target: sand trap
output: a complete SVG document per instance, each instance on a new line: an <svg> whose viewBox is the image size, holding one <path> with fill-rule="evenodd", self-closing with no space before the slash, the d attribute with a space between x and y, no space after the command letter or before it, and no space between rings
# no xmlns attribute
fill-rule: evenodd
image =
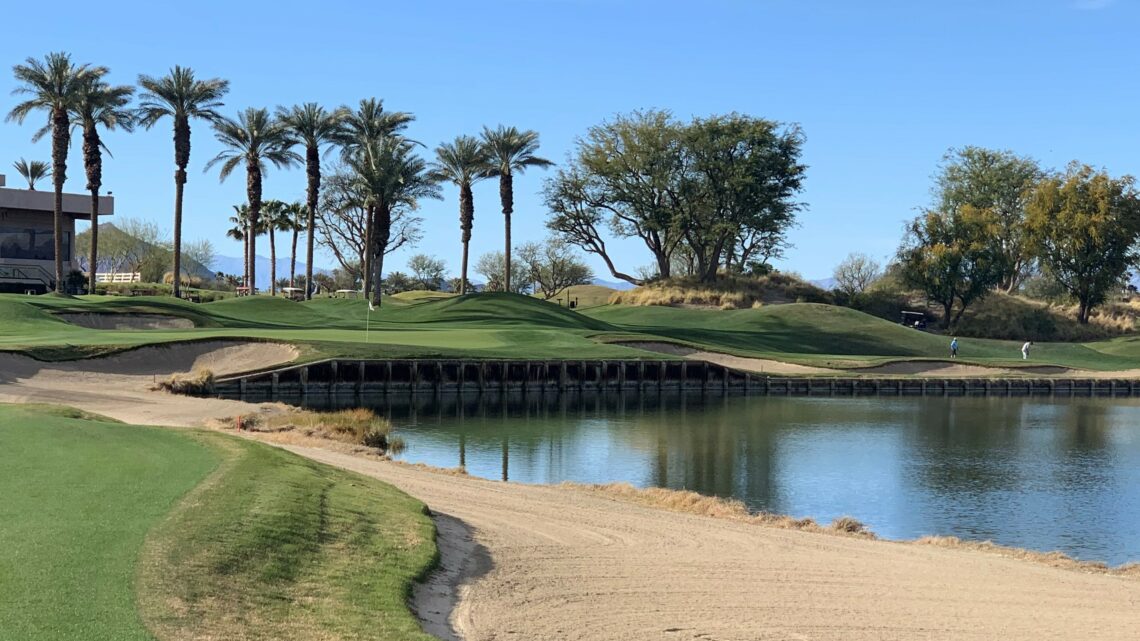
<svg viewBox="0 0 1140 641"><path fill-rule="evenodd" d="M702 351L697 349L672 343L660 342L621 342L616 344L637 349L686 358L687 359L705 361L731 368L745 371L781 375L826 374L842 374L840 370L800 365L773 360L736 356L722 353Z"/></svg>
<svg viewBox="0 0 1140 641"><path fill-rule="evenodd" d="M55 315L72 324L91 329L108 330L148 330L191 329L196 326L190 319L174 316L155 314L122 314L100 313L64 313Z"/></svg>
<svg viewBox="0 0 1140 641"><path fill-rule="evenodd" d="M149 391L156 382L174 373L190 372L201 368L208 369L216 375L233 374L276 366L295 360L298 354L296 346L274 343L255 343L224 341L206 341L142 347L106 357L62 362L42 362L20 354L0 352L0 402L61 404L74 406L131 423L169 425L200 425L212 418L230 416L249 411L250 405L234 401L196 398Z"/></svg>
<svg viewBox="0 0 1140 641"><path fill-rule="evenodd" d="M943 361L900 361L879 366L846 370L852 373L876 375L906 375L949 378L954 377L974 377L978 378L1030 376L1057 376L1075 373L1072 369L1056 366L1033 366L1010 368L955 364ZM1083 376L1089 372L1081 372Z"/></svg>
<svg viewBox="0 0 1140 641"><path fill-rule="evenodd" d="M1054 366L996 367L929 360L900 361L872 367L841 369L807 366L766 359L743 357L721 353L704 351L672 343L660 342L621 342L616 344L643 350L709 362L738 370L777 375L837 375L906 376L948 378L982 378L1038 376L1067 376L1097 378L1123 378L1140 377L1140 370L1109 372L1098 372Z"/></svg>

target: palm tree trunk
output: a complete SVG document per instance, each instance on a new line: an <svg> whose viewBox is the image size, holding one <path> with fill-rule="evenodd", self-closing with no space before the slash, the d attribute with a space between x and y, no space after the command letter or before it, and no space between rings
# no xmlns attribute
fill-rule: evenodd
<svg viewBox="0 0 1140 641"><path fill-rule="evenodd" d="M504 288L506 292L512 292L511 277L511 215L513 211L513 176L507 171L500 176L500 194L504 217L505 242L504 255Z"/></svg>
<svg viewBox="0 0 1140 641"><path fill-rule="evenodd" d="M249 240L250 228L246 224L245 229L243 247L243 286L249 288Z"/></svg>
<svg viewBox="0 0 1140 641"><path fill-rule="evenodd" d="M98 189L91 189L91 243L89 259L88 290L89 294L96 294L96 277L98 261L98 228L99 206Z"/></svg>
<svg viewBox="0 0 1140 641"><path fill-rule="evenodd" d="M183 199L184 185L186 181L186 173L184 167L179 167L176 172L175 179L176 185L173 242L173 284L172 295L177 298L181 296L181 232L183 208Z"/></svg>
<svg viewBox="0 0 1140 641"><path fill-rule="evenodd" d="M276 297L276 261L275 238L275 230L273 226L270 226L269 231L269 235L271 254L270 274L271 278L271 295Z"/></svg>
<svg viewBox="0 0 1140 641"><path fill-rule="evenodd" d="M460 186L460 214L462 251L460 285L460 295L467 294L469 246L473 223L474 210L472 189L469 181L464 181Z"/></svg>
<svg viewBox="0 0 1140 641"><path fill-rule="evenodd" d="M256 234L259 227L259 220L261 211L262 183L259 163L255 162L247 162L247 196L250 207L250 226L251 230L249 248L249 275L251 292L256 289Z"/></svg>
<svg viewBox="0 0 1140 641"><path fill-rule="evenodd" d="M373 229L374 227L374 218L376 214L376 207L370 204L366 209L365 238L365 248L362 267L363 273L363 294L366 298L371 295L372 272L374 237Z"/></svg>
<svg viewBox="0 0 1140 641"><path fill-rule="evenodd" d="M53 110L52 119L52 151L54 195L54 209L53 232L55 267L55 291L63 294L64 279L63 270L62 215L62 200L63 186L66 179L66 161L70 122L67 111L63 109Z"/></svg>
<svg viewBox="0 0 1140 641"><path fill-rule="evenodd" d="M319 203L320 172L319 151L318 147L314 145L308 147L306 151L307 179L307 202L308 208L306 262L305 274L306 300L311 299L313 288L313 270L315 227L315 213Z"/></svg>
<svg viewBox="0 0 1140 641"><path fill-rule="evenodd" d="M289 283L291 288L295 287L296 262L297 254L297 248L299 229L294 221L294 225L292 231L292 241L291 258Z"/></svg>
<svg viewBox="0 0 1140 641"><path fill-rule="evenodd" d="M375 229L373 278L372 303L378 307L382 304L382 270L384 257L390 236L391 212L388 203L381 203L376 209L376 218Z"/></svg>

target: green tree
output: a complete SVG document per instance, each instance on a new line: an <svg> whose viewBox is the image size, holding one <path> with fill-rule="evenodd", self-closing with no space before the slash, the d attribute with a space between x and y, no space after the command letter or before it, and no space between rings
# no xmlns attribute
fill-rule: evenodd
<svg viewBox="0 0 1140 641"><path fill-rule="evenodd" d="M910 285L923 291L930 300L943 307L943 327L953 327L969 305L987 295L1006 273L1005 257L993 240L1000 225L997 215L990 209L978 209L966 204L953 214L927 212L908 223L903 243L898 256L903 278ZM957 302L958 306L956 314L953 309Z"/></svg>
<svg viewBox="0 0 1140 641"><path fill-rule="evenodd" d="M15 79L19 84L13 92L28 98L15 106L6 117L21 124L32 111L47 111L51 136L52 156L52 174L54 191L53 232L55 263L55 290L62 294L64 285L63 254L62 202L63 186L66 180L66 166L69 144L71 116L84 86L92 78L100 78L108 72L106 68L73 63L69 53L48 53L43 60L28 58L25 63L13 67ZM37 132L36 139L43 135Z"/></svg>
<svg viewBox="0 0 1140 641"><path fill-rule="evenodd" d="M415 119L411 113L384 111L382 99L369 98L361 100L356 110L346 112L340 123L336 138L341 147L343 161L350 166L356 161L356 169L373 162L372 152L386 147L390 139L405 140L401 133ZM365 228L364 232L365 246L363 267L364 289L366 297L372 290L374 269L371 261L374 255L376 204L372 198L365 198Z"/></svg>
<svg viewBox="0 0 1140 641"><path fill-rule="evenodd" d="M805 136L798 127L738 114L696 119L683 129L681 136L684 171L677 182L678 189L668 191L668 198L674 209L675 221L695 262L697 276L708 283L714 280L721 265L742 272L753 257L759 240L764 239L770 244L781 238L794 222L795 213L803 207L795 198L802 188L806 167L800 161Z"/></svg>
<svg viewBox="0 0 1140 641"><path fill-rule="evenodd" d="M539 134L533 130L521 131L514 127L506 127L501 125L495 129L484 127L482 141L491 164L489 175L499 178L499 188L504 220L505 239L504 246L505 263L504 276L505 280L504 291L511 291L511 218L514 207L514 198L513 179L515 174L523 174L528 167L545 168L553 165L552 162L536 155L539 147Z"/></svg>
<svg viewBox="0 0 1140 641"><path fill-rule="evenodd" d="M1072 162L1064 176L1045 179L1031 195L1027 208L1026 231L1031 245L1047 274L1056 279L1078 302L1078 321L1083 324L1088 322L1091 311L1106 300L1108 294L1137 260L1136 244L1140 236L1140 199L1131 176L1114 179L1105 172Z"/></svg>
<svg viewBox="0 0 1140 641"><path fill-rule="evenodd" d="M1035 160L1007 151L969 146L947 152L935 180L935 209L944 212L955 212L965 205L993 211L999 223L994 241L999 244L1007 269L997 287L1008 293L1015 292L1032 271L1032 252L1025 234L1026 207L1031 193L1045 174Z"/></svg>
<svg viewBox="0 0 1140 641"><path fill-rule="evenodd" d="M249 208L247 204L233 206L235 214L228 219L232 226L226 233L227 237L243 242L243 266L242 285L249 288L249 253L248 246L250 235L251 237L249 218Z"/></svg>
<svg viewBox="0 0 1140 641"><path fill-rule="evenodd" d="M23 158L12 164L14 168L20 176L24 178L28 185L28 190L35 191L35 184L40 180L46 179L51 176L51 168L49 163L35 160L29 161Z"/></svg>
<svg viewBox="0 0 1140 641"><path fill-rule="evenodd" d="M288 108L278 107L277 116L305 148L305 163L307 180L306 199L307 208L305 228L307 235L305 283L311 283L313 278L315 219L320 200L321 174L321 148L336 141L341 130L341 124L347 112L346 108L342 108L329 112L316 103L306 103ZM292 263L290 279L290 286L294 286L295 272L297 231L295 231ZM312 287L306 287L306 299L311 299Z"/></svg>
<svg viewBox="0 0 1140 641"><path fill-rule="evenodd" d="M387 136L380 141L357 149L346 163L353 175L356 188L363 196L372 224L367 232L365 254L371 274L371 294L373 304L378 306L382 303L380 285L384 258L393 239L393 222L401 210L416 209L421 198L440 198L438 182L431 176L424 161L414 154L415 143L396 136Z"/></svg>
<svg viewBox="0 0 1140 641"><path fill-rule="evenodd" d="M573 246L560 239L554 238L541 243L527 243L517 249L527 280L534 285L535 290L546 300L553 298L568 287L592 283L594 275L590 268L574 250Z"/></svg>
<svg viewBox="0 0 1140 641"><path fill-rule="evenodd" d="M285 204L284 215L282 223L284 231L291 232L292 236L291 245L289 287L296 287L296 269L298 237L301 232L306 231L311 234L312 227L315 226L315 216L313 226L309 224L310 212L315 209L297 201ZM305 283L309 282L308 275L311 271L312 256L310 251L305 279ZM311 289L306 287L306 298L311 298ZM312 245L312 240L310 236L308 244Z"/></svg>
<svg viewBox="0 0 1140 641"><path fill-rule="evenodd" d="M591 128L579 142L570 166L547 181L544 196L551 215L546 226L567 241L602 258L613 276L638 285L645 281L617 270L607 250L603 228L618 238L639 238L654 257L655 266L648 270L647 278L670 278L675 266L706 281L714 280L721 269L743 272L778 255L786 245L786 236L803 204L796 201L807 169L800 161L804 136L799 127L734 113L681 123L667 111L644 111L618 117Z"/></svg>
<svg viewBox="0 0 1140 641"><path fill-rule="evenodd" d="M222 182L237 168L244 164L247 180L247 200L250 212L250 228L256 231L262 227L260 217L262 206L263 177L269 163L278 168L283 168L300 161L300 156L291 149L295 143L287 128L270 116L269 111L263 108L248 108L239 114L237 120L222 118L214 122L215 137L225 148L206 164L207 171L216 165L220 165L219 178ZM256 233L250 235L248 251L250 288L256 288Z"/></svg>
<svg viewBox="0 0 1140 641"><path fill-rule="evenodd" d="M469 136L459 136L453 142L442 144L435 149L436 159L431 172L437 180L451 182L459 187L459 213L461 233L462 252L459 288L460 295L467 294L469 245L473 225L474 209L472 186L475 182L490 177L490 160L486 149L476 138Z"/></svg>
<svg viewBox="0 0 1140 641"><path fill-rule="evenodd" d="M90 191L90 252L88 276L88 291L95 292L98 257L98 244L99 194L102 184L102 153L105 147L99 132L100 127L109 130L119 128L129 132L134 129L134 113L127 107L135 89L130 86L112 86L93 74L83 84L73 110L73 118L82 129L84 163L87 180L86 188Z"/></svg>
<svg viewBox="0 0 1140 641"><path fill-rule="evenodd" d="M263 203L260 220L262 232L268 235L270 243L270 294L276 297L277 287L276 267L277 259L275 237L277 231L290 231L292 227L292 222L287 211L288 206L284 201L275 200L268 200Z"/></svg>
<svg viewBox="0 0 1140 641"><path fill-rule="evenodd" d="M418 254L411 257L408 262L408 267L412 274L413 285L415 289L431 291L438 291L442 286L446 273L446 264L443 260L424 254Z"/></svg>
<svg viewBox="0 0 1140 641"><path fill-rule="evenodd" d="M512 293L523 294L529 293L532 284L526 280L525 274L518 264L514 264L510 267L513 271L510 288L507 289L506 263L504 253L499 251L482 254L475 263L474 271L485 278L484 291L501 292L508 291Z"/></svg>
<svg viewBox="0 0 1140 641"><path fill-rule="evenodd" d="M198 119L213 123L219 122L223 117L216 110L223 106L222 99L229 89L228 81L216 78L203 80L197 79L192 69L175 65L167 75L160 78L143 75L139 76L138 83L143 90L139 97L138 122L148 130L161 120L168 117L173 121L174 156L176 168L175 175L175 199L172 256L174 274L181 274L181 236L184 188L187 178L186 169L189 163L191 148L191 120ZM181 296L181 278L174 278L172 292L175 297Z"/></svg>

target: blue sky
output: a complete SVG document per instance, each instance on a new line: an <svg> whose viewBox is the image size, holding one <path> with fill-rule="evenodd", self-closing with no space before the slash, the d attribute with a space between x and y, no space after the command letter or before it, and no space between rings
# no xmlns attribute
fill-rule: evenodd
<svg viewBox="0 0 1140 641"><path fill-rule="evenodd" d="M140 72L160 76L174 63L232 81L226 111L315 100L331 107L376 95L389 107L417 115L409 135L430 145L501 122L540 131L545 156L562 162L584 129L618 112L663 107L682 117L736 111L802 125L807 137L804 160L810 166L803 198L808 206L790 237L795 246L778 266L814 278L825 277L850 250L886 259L897 246L903 222L929 201L930 178L946 148L970 144L1011 149L1057 168L1076 158L1118 174L1136 173L1140 83L1135 81L1140 55L1134 32L1140 9L1125 0L1034 0L922 2L519 0L408 2L118 2L108 11L64 0L52 18L36 3L8 3L1 12L5 26L0 48L0 108L6 113L15 101L9 66L56 49L111 68L113 81L130 84ZM115 192L117 215L152 219L169 230L173 197L173 153L168 122L154 129L106 138L114 156L105 163L105 188ZM240 246L224 237L231 205L244 201L243 175L222 183L201 168L219 149L205 124L195 128L183 238L209 238L222 254L240 256ZM457 193L448 188L444 200L423 203L427 235L416 252L434 253L458 269ZM543 238L545 212L538 194L546 171L516 178L515 240ZM49 159L48 141L29 142L40 119L22 125L0 122L0 169L14 186L11 162L20 157ZM503 227L494 183L477 185L473 255L500 248ZM270 171L265 182L266 197L300 199L304 190L303 171ZM626 272L651 262L643 247L619 242L617 262ZM84 189L78 144L71 158L68 191ZM409 251L391 261L401 269Z"/></svg>

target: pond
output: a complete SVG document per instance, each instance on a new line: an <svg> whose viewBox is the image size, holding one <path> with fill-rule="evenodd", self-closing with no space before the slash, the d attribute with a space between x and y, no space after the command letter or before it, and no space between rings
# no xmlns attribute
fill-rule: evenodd
<svg viewBox="0 0 1140 641"><path fill-rule="evenodd" d="M409 446L400 458L446 468L464 464L471 475L529 483L625 481L640 486L660 486L740 499L753 509L827 521L846 514L861 520L882 538L907 539L930 534L956 536L1045 551L1059 549L1077 558L1117 564L1140 560L1140 399L956 398L782 398L693 394L666 395L624 394L571 394L535 396L426 396L400 406L382 398L371 404L389 416Z"/></svg>

